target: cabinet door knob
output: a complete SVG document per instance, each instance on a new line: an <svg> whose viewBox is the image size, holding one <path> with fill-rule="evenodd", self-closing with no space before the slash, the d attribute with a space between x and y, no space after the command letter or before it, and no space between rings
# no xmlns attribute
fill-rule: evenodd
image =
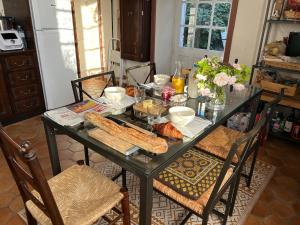
<svg viewBox="0 0 300 225"><path fill-rule="evenodd" d="M25 95L29 95L31 93L31 89L26 89L28 90L23 91L24 96Z"/></svg>
<svg viewBox="0 0 300 225"><path fill-rule="evenodd" d="M21 63L19 63L15 61L13 64L13 65L17 67L21 67L25 66L26 62L24 59Z"/></svg>
<svg viewBox="0 0 300 225"><path fill-rule="evenodd" d="M20 80L24 81L28 80L29 76L27 73L26 75L19 78Z"/></svg>
<svg viewBox="0 0 300 225"><path fill-rule="evenodd" d="M32 108L34 104L32 103L30 104L23 104L23 107L28 108Z"/></svg>

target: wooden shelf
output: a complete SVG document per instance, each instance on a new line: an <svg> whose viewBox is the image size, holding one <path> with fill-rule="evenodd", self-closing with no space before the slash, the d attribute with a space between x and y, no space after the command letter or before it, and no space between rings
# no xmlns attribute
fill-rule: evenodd
<svg viewBox="0 0 300 225"><path fill-rule="evenodd" d="M260 69L270 70L274 71L278 71L291 73L298 74L296 73L300 74L300 71L298 70L294 70L283 68L270 66L268 65L263 65L261 63L253 65L253 68Z"/></svg>
<svg viewBox="0 0 300 225"><path fill-rule="evenodd" d="M299 95L292 97L284 96L282 100L282 101L279 102L279 105L295 108L300 110L300 95ZM274 101L278 94L271 93L267 92L264 92L261 97L261 100L267 102Z"/></svg>
<svg viewBox="0 0 300 225"><path fill-rule="evenodd" d="M289 141L297 144L300 144L300 140L295 139L291 137L291 136L280 132L276 133L275 133L270 130L269 134L274 137Z"/></svg>
<svg viewBox="0 0 300 225"><path fill-rule="evenodd" d="M280 19L270 19L266 21L270 23L285 24L283 23L288 24L300 24L300 20L296 20Z"/></svg>

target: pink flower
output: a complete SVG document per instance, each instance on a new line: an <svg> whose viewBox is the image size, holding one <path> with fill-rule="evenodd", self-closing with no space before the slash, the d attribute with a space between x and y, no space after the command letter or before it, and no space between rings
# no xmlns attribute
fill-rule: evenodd
<svg viewBox="0 0 300 225"><path fill-rule="evenodd" d="M242 84L237 83L233 85L234 90L239 91L241 91L245 89L245 86Z"/></svg>
<svg viewBox="0 0 300 225"><path fill-rule="evenodd" d="M235 76L231 76L233 77L229 76L228 79L228 85L232 85L236 83L237 80Z"/></svg>
<svg viewBox="0 0 300 225"><path fill-rule="evenodd" d="M213 81L214 83L220 87L227 85L229 81L229 77L226 73L222 72L218 74L217 74Z"/></svg>
<svg viewBox="0 0 300 225"><path fill-rule="evenodd" d="M211 97L212 94L209 88L203 88L205 89L200 89L200 95L203 96Z"/></svg>

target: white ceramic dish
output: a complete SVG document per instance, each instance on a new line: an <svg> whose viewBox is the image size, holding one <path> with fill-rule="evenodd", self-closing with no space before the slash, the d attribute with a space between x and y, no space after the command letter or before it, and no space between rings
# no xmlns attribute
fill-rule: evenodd
<svg viewBox="0 0 300 225"><path fill-rule="evenodd" d="M169 75L161 74L158 74L154 75L154 83L159 86L163 86L167 84L170 80L170 76Z"/></svg>
<svg viewBox="0 0 300 225"><path fill-rule="evenodd" d="M195 111L192 109L188 107L180 106L174 106L176 107L171 107L169 110L169 116L172 123L176 126L184 127L185 126L193 120L195 116Z"/></svg>
<svg viewBox="0 0 300 225"><path fill-rule="evenodd" d="M125 96L126 91L125 88L119 87L107 87L109 88L105 88L104 93L105 93L105 97L111 101L114 102L118 102L122 100Z"/></svg>

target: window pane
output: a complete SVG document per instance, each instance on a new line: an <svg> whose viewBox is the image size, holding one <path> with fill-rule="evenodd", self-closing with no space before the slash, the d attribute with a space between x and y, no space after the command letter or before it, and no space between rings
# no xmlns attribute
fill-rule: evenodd
<svg viewBox="0 0 300 225"><path fill-rule="evenodd" d="M194 47L197 48L203 49L207 49L208 45L209 29L207 28L197 28L195 34L195 40Z"/></svg>
<svg viewBox="0 0 300 225"><path fill-rule="evenodd" d="M181 28L180 37L180 46L183 47L192 47L193 43L194 29L195 28L187 27L183 27Z"/></svg>
<svg viewBox="0 0 300 225"><path fill-rule="evenodd" d="M229 3L216 3L215 6L213 22L213 25L216 26L227 27L228 23L229 16L230 12L231 4Z"/></svg>
<svg viewBox="0 0 300 225"><path fill-rule="evenodd" d="M195 19L196 9L195 4L191 3L183 3L182 6L182 13L181 24L184 25L194 25L195 23Z"/></svg>
<svg viewBox="0 0 300 225"><path fill-rule="evenodd" d="M212 5L207 3L202 3L198 5L197 24L198 25L205 25L209 26L211 23L212 7Z"/></svg>
<svg viewBox="0 0 300 225"><path fill-rule="evenodd" d="M211 39L210 50L220 51L224 51L225 45L226 43L227 33L225 29L214 29L212 30Z"/></svg>

